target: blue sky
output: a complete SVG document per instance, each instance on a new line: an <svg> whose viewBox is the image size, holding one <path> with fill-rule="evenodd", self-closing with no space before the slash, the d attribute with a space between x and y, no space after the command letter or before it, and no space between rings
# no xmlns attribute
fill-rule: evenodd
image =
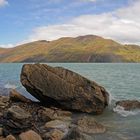
<svg viewBox="0 0 140 140"><path fill-rule="evenodd" d="M116 20L124 20L129 22L133 21L133 16L132 19L123 18L127 16L119 13L121 11L133 8L135 9L135 4L140 2L137 0L0 0L0 43L2 47L6 47L6 45L11 44L11 46L18 43L23 42L23 43L40 39L52 40L60 37L67 36L71 36L84 35L84 32L88 34L94 34L101 35L105 37L111 37L120 41L121 41L112 35L111 34L111 29L109 30L110 34L106 35L108 33L100 33L101 31L95 30L96 26L93 24L99 23L98 28L103 28L100 22L106 23L109 22L114 23L113 26L118 26L114 25ZM131 41L128 41L133 43L137 42L137 38ZM99 21L99 19L103 19L106 18L105 21ZM127 42L127 38L123 38L122 43L124 39ZM81 25L86 23L88 21L87 25ZM129 36L128 40L132 40ZM90 27L91 23L93 26ZM115 29L113 28L112 32ZM91 32L89 31L91 28ZM119 37L119 32L118 35Z"/></svg>

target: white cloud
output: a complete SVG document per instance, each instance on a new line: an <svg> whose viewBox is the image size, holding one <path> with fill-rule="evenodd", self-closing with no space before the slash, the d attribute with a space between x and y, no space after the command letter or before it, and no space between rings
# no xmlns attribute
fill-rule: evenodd
<svg viewBox="0 0 140 140"><path fill-rule="evenodd" d="M31 41L43 39L50 40L59 39L57 38L68 36L74 37L80 35L93 34L102 36L107 38L111 38L123 43L131 43L140 44L140 19L139 15L140 11L140 1L136 0L133 4L132 2L128 7L122 8L112 12L95 15L85 15L75 18L68 22L64 24L60 24L47 26L39 27L33 30L33 34L29 36L29 40Z"/></svg>
<svg viewBox="0 0 140 140"><path fill-rule="evenodd" d="M8 4L8 1L6 0L0 0L0 7L4 6Z"/></svg>
<svg viewBox="0 0 140 140"><path fill-rule="evenodd" d="M0 48L11 48L15 46L16 45L10 44L0 44Z"/></svg>
<svg viewBox="0 0 140 140"><path fill-rule="evenodd" d="M34 29L32 33L24 42L28 42L38 40L54 40L59 38L68 36L71 37L75 37L80 35L84 35L91 34L98 35L106 38L110 38L120 42L122 43L126 43L139 44L140 46L140 19L139 15L140 11L140 0L134 0L136 1L132 3L131 2L129 6L119 9L116 10L112 12L105 13L94 15L96 14L90 15L83 15L79 17L77 17L63 24L52 25L39 27Z"/></svg>
<svg viewBox="0 0 140 140"><path fill-rule="evenodd" d="M21 45L27 43L31 42L31 40L27 39L28 40L24 40L20 42L13 44L0 44L0 48L13 48L13 47Z"/></svg>

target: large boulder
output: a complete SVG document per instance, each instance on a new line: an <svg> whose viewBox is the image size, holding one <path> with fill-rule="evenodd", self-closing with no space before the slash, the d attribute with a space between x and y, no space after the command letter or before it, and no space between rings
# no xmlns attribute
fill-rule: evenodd
<svg viewBox="0 0 140 140"><path fill-rule="evenodd" d="M96 83L87 79L76 73L61 67L52 67L45 64L24 64L21 73L21 82L22 84L27 90L30 93L39 100L44 103L47 104L53 105L59 107L63 109L73 110L90 113L101 114L106 106L108 105L109 97L109 95L107 91L102 87Z"/></svg>

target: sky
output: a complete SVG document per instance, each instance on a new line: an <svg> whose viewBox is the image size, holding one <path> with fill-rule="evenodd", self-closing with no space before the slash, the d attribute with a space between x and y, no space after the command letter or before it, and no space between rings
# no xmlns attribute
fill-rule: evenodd
<svg viewBox="0 0 140 140"><path fill-rule="evenodd" d="M0 47L6 48L13 47L25 43L38 40L48 40L48 41L57 39L61 37L73 37L90 34L97 35L101 36L105 38L110 38L115 40L121 43L130 44L140 44L140 0L0 0Z"/></svg>

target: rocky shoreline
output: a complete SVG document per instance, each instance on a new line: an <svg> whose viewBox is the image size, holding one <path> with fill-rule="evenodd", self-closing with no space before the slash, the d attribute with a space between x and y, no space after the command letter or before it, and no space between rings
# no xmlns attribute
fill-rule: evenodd
<svg viewBox="0 0 140 140"><path fill-rule="evenodd" d="M86 137L90 137L91 134L96 134L103 133L107 130L106 129L102 124L98 123L95 119L85 116L84 116L77 118L73 118L72 112L59 109L55 107L45 107L39 102L34 102L28 99L26 101L26 98L16 91L12 89L9 96L0 96L0 137L1 135L0 140L15 140L17 139L24 140L28 139L33 140L42 140L40 139L47 140L67 140L76 139L74 140L82 139L86 139Z"/></svg>
<svg viewBox="0 0 140 140"><path fill-rule="evenodd" d="M96 83L87 79L76 73L63 68L57 67L51 67L47 65L43 64L25 64L22 69L21 74L21 81L22 85L26 88L29 93L39 100L38 102L33 101L25 97L15 90L11 90L9 96L0 96L0 140L93 140L92 135L105 133L107 130L106 126L101 124L87 114L90 113L94 115L98 115L102 113L109 103L109 93L102 87ZM130 110L140 108L140 101L128 101L120 101L116 103L116 106L121 106L126 110ZM77 117L73 114L81 112Z"/></svg>

